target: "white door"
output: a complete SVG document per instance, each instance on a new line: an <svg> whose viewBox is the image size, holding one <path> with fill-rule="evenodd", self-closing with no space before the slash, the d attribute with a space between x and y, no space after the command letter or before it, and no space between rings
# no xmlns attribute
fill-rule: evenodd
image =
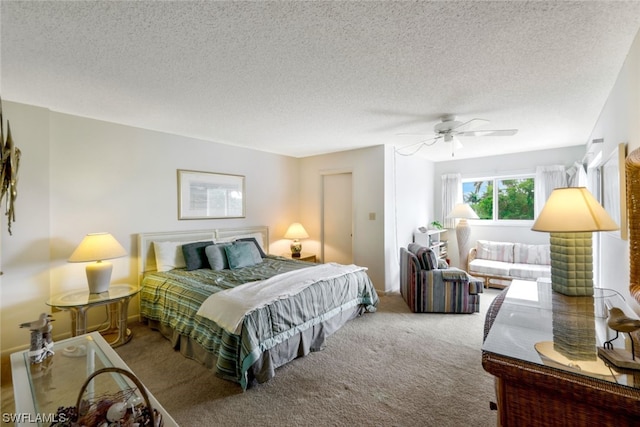
<svg viewBox="0 0 640 427"><path fill-rule="evenodd" d="M339 173L337 174L323 175L323 185L322 238L323 262L336 262L342 264L353 264L352 221L352 173Z"/></svg>

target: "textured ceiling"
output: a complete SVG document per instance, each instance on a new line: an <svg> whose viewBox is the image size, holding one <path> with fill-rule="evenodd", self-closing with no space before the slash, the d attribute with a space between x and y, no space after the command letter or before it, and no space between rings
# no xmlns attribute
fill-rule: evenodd
<svg viewBox="0 0 640 427"><path fill-rule="evenodd" d="M455 154L459 158L586 144L640 25L640 2L593 1L589 2L540 1L494 2L461 1L397 2L137 2L37 2L1 1L1 96L7 100L46 107L56 111L299 157L381 144L408 146L425 138L398 133L430 133L442 114L454 114L462 121L478 117L490 120L489 129L518 128L517 136L463 138L464 149ZM437 161L451 158L450 144L441 143L421 150L420 154Z"/></svg>

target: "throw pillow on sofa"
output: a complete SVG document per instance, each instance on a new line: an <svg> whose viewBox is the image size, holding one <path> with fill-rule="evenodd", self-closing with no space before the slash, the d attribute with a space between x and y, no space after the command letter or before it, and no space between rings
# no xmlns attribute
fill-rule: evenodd
<svg viewBox="0 0 640 427"><path fill-rule="evenodd" d="M477 254L476 258L479 258L488 260L512 263L514 262L514 243L506 242L501 242L482 240L478 240L476 246Z"/></svg>

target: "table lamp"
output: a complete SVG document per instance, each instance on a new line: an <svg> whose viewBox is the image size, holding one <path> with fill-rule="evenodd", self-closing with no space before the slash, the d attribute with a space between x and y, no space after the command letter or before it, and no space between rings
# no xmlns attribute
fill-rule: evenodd
<svg viewBox="0 0 640 427"><path fill-rule="evenodd" d="M291 224L286 232L284 236L287 239L294 239L290 247L291 249L292 257L297 258L301 257L302 244L298 241L301 239L308 238L309 236L305 229L301 224L296 222Z"/></svg>
<svg viewBox="0 0 640 427"><path fill-rule="evenodd" d="M466 219L478 219L478 216L469 204L460 203L455 205L452 211L446 216L449 218L459 219L459 220L455 228L459 254L459 263L461 268L466 269L469 249L468 247L471 229Z"/></svg>
<svg viewBox="0 0 640 427"><path fill-rule="evenodd" d="M535 231L550 232L551 279L553 290L562 294L570 296L593 296L592 231L612 231L620 229L615 222L585 187L572 187L570 188L557 188L552 192L531 229Z"/></svg>
<svg viewBox="0 0 640 427"><path fill-rule="evenodd" d="M93 262L86 266L86 272L89 290L91 294L94 294L106 292L109 288L112 270L112 264L106 260L126 256L127 252L111 234L103 232L104 233L91 233L86 235L81 242L68 259L68 262Z"/></svg>

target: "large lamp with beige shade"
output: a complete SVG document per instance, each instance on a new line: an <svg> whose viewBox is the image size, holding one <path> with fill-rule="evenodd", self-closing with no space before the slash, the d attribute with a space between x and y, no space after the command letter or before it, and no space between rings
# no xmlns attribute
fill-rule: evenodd
<svg viewBox="0 0 640 427"><path fill-rule="evenodd" d="M95 294L107 292L110 284L112 269L112 264L106 260L122 257L127 255L126 251L118 241L109 233L101 232L103 233L91 233L86 235L81 242L68 259L68 262L91 262L86 267L86 274L90 293Z"/></svg>
<svg viewBox="0 0 640 427"><path fill-rule="evenodd" d="M469 242L471 231L471 229L466 219L478 219L479 217L469 204L460 203L455 205L452 211L446 216L449 218L460 219L455 227L458 246L459 256L459 264L461 268L466 269L468 253L469 251Z"/></svg>
<svg viewBox="0 0 640 427"><path fill-rule="evenodd" d="M569 188L556 188L550 195L531 230L550 232L551 279L553 290L562 294L572 296L593 296L592 231L612 231L620 229L618 225L585 187L571 187Z"/></svg>

